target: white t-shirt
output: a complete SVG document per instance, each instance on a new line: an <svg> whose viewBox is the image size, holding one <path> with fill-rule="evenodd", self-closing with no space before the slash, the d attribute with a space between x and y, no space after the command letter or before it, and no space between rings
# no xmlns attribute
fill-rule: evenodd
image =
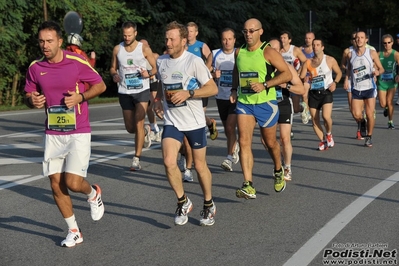
<svg viewBox="0 0 399 266"><path fill-rule="evenodd" d="M192 90L199 89L202 85L207 83L212 77L203 60L190 52L184 51L182 55L178 58L170 58L169 54L161 55L157 60L157 67L163 91L164 125L172 125L181 131L189 131L198 129L206 126L205 115L202 104L202 98L187 99L183 104L175 105L169 101L170 95L179 90Z"/></svg>
<svg viewBox="0 0 399 266"><path fill-rule="evenodd" d="M221 75L219 79L216 80L218 88L218 94L214 98L224 100L229 100L231 92L232 84L232 79L234 64L235 63L234 52L236 50L229 54L224 53L222 49L216 49L212 51L213 56L214 66L216 69L221 71Z"/></svg>

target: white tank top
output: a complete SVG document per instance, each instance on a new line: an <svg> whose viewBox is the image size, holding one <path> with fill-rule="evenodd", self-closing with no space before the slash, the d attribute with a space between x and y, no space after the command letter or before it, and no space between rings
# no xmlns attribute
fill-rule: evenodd
<svg viewBox="0 0 399 266"><path fill-rule="evenodd" d="M142 43L139 41L137 47L131 52L127 52L124 45L124 42L120 43L120 48L117 54L118 63L119 67L118 72L121 80L118 84L118 93L123 94L137 94L149 89L149 78L142 78L140 72L147 68L147 61L143 53Z"/></svg>
<svg viewBox="0 0 399 266"><path fill-rule="evenodd" d="M351 50L351 57L350 61L352 66L351 74L352 88L356 90L361 91L372 89L376 89L376 85L372 74L373 68L373 59L371 58L370 49L366 47L364 54L358 56L355 50Z"/></svg>
<svg viewBox="0 0 399 266"><path fill-rule="evenodd" d="M300 63L298 58L294 56L294 45L290 45L290 47L288 51L286 52L281 53L281 54L286 62L291 65L294 66L295 69L298 70L300 66Z"/></svg>
<svg viewBox="0 0 399 266"><path fill-rule="evenodd" d="M310 73L311 79L310 84L311 90L326 90L330 87L333 82L332 71L329 67L326 60L326 55L324 55L320 65L314 68L310 65L310 60L307 61L308 67L308 72Z"/></svg>

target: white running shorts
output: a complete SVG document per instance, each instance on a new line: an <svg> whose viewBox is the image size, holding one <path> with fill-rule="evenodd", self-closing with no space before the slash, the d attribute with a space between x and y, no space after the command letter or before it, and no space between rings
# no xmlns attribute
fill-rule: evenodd
<svg viewBox="0 0 399 266"><path fill-rule="evenodd" d="M45 134L45 143L43 167L43 175L48 176L57 173L61 173L65 172L75 174L86 178L91 152L91 133L84 133L82 134L58 135L53 135Z"/></svg>

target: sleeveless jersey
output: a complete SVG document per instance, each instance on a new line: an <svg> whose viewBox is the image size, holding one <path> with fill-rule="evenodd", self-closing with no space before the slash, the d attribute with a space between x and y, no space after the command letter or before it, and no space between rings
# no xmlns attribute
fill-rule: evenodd
<svg viewBox="0 0 399 266"><path fill-rule="evenodd" d="M281 53L281 54L286 62L292 65L297 70L299 69L300 65L299 59L298 58L294 56L294 45L290 45L290 49L286 52Z"/></svg>
<svg viewBox="0 0 399 266"><path fill-rule="evenodd" d="M239 80L239 84L238 101L244 104L260 104L265 103L269 101L276 100L276 91L274 87L266 89L259 93L255 93L250 87L250 83L253 82L263 83L269 80L274 77L274 67L268 62L264 59L263 51L268 44L264 42L257 50L253 51L248 51L245 44L242 46L238 53L236 60L236 65L238 70Z"/></svg>
<svg viewBox="0 0 399 266"><path fill-rule="evenodd" d="M382 65L384 69L384 73L379 76L378 79L379 84L385 84L392 87L393 88L396 84L394 80L396 73L396 62L394 56L394 55L396 51L392 49L392 51L388 57L384 57L384 52L382 51L379 53L379 57Z"/></svg>
<svg viewBox="0 0 399 266"><path fill-rule="evenodd" d="M302 51L304 55L305 55L307 59L313 58L314 57L314 53L313 49L311 53L306 53L304 47L302 47Z"/></svg>
<svg viewBox="0 0 399 266"><path fill-rule="evenodd" d="M204 43L200 41L197 40L194 44L190 45L188 43L188 47L187 51L194 54L195 55L203 59L205 63L206 59L205 56L202 51L202 50Z"/></svg>
<svg viewBox="0 0 399 266"><path fill-rule="evenodd" d="M229 54L225 54L222 49L217 49L212 51L213 57L213 67L221 71L220 79L216 80L218 87L218 93L215 97L216 99L229 100L231 92L232 84L232 77L235 59L234 56L234 51Z"/></svg>
<svg viewBox="0 0 399 266"><path fill-rule="evenodd" d="M356 90L361 91L372 89L376 89L376 84L375 84L372 72L373 68L373 61L371 57L371 52L369 48L366 48L364 53L359 56L356 54L356 50L352 50L351 54L351 58L350 60L352 67L351 79L353 87L351 88Z"/></svg>
<svg viewBox="0 0 399 266"><path fill-rule="evenodd" d="M118 72L121 80L118 84L118 93L123 94L137 94L149 89L149 78L142 78L140 72L147 67L147 61L143 53L142 43L139 41L137 47L131 52L127 52L125 48L124 43L120 43L120 48L117 54L118 63L119 67Z"/></svg>
<svg viewBox="0 0 399 266"><path fill-rule="evenodd" d="M188 99L184 102L178 105L174 104L170 101L170 97L176 92L180 90L194 90L199 89L202 85L207 83L212 77L209 71L202 60L198 57L186 51L178 58L170 58L169 54L161 55L157 60L157 67L163 91L164 125L173 125L181 131L189 131L205 127L206 126L204 110L202 104L202 98L198 98Z"/></svg>
<svg viewBox="0 0 399 266"><path fill-rule="evenodd" d="M311 67L311 61L309 58L306 62L307 71L308 71L310 79L309 81L310 83L310 90L327 90L333 82L332 71L327 64L326 57L326 55L324 55L322 60L319 66L315 67Z"/></svg>

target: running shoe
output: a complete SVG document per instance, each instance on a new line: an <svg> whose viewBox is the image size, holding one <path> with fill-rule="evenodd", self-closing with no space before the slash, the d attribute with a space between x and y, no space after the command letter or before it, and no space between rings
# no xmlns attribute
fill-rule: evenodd
<svg viewBox="0 0 399 266"><path fill-rule="evenodd" d="M231 161L235 164L237 164L239 161L239 154L240 148L239 143L237 140L236 142L234 151L232 155L233 160Z"/></svg>
<svg viewBox="0 0 399 266"><path fill-rule="evenodd" d="M211 125L208 126L210 134L210 136L211 140L215 140L218 136L218 131L216 125L216 121L213 119L211 119Z"/></svg>
<svg viewBox="0 0 399 266"><path fill-rule="evenodd" d="M367 136L365 139L365 144L363 144L367 147L372 147L372 137L371 136Z"/></svg>
<svg viewBox="0 0 399 266"><path fill-rule="evenodd" d="M193 174L191 170L192 169L186 169L184 172L183 177L183 181L186 182L191 182L195 181L193 179Z"/></svg>
<svg viewBox="0 0 399 266"><path fill-rule="evenodd" d="M284 170L282 169L278 172L274 172L274 188L275 192L281 192L285 189L286 185L286 184L284 176Z"/></svg>
<svg viewBox="0 0 399 266"><path fill-rule="evenodd" d="M229 171L232 172L233 170L232 165L232 161L228 159L226 159L222 162L221 166L225 171Z"/></svg>
<svg viewBox="0 0 399 266"><path fill-rule="evenodd" d="M399 98L396 103L395 104L395 105L399 105Z"/></svg>
<svg viewBox="0 0 399 266"><path fill-rule="evenodd" d="M307 112L308 119L310 122L312 118L310 112L310 111Z"/></svg>
<svg viewBox="0 0 399 266"><path fill-rule="evenodd" d="M77 244L79 244L83 242L83 237L81 232L80 229L70 229L69 228L67 237L61 242L61 246L64 247L73 247Z"/></svg>
<svg viewBox="0 0 399 266"><path fill-rule="evenodd" d="M308 112L307 108L307 104L305 102L301 102L300 104L303 108L303 110L301 114L302 123L304 124L308 124L309 120L309 118L307 112Z"/></svg>
<svg viewBox="0 0 399 266"><path fill-rule="evenodd" d="M130 171L137 171L141 170L140 160L139 158L134 156L132 162L131 166Z"/></svg>
<svg viewBox="0 0 399 266"><path fill-rule="evenodd" d="M362 119L360 123L360 132L362 137L366 137L367 135L367 121L364 119Z"/></svg>
<svg viewBox="0 0 399 266"><path fill-rule="evenodd" d="M335 143L333 139L333 138L332 134L326 134L327 145L329 149L330 148L334 147Z"/></svg>
<svg viewBox="0 0 399 266"><path fill-rule="evenodd" d="M86 200L89 203L91 211L91 216L94 221L96 221L100 220L103 216L104 212L104 205L101 196L102 192L100 187L96 184L91 186L96 190L96 194L94 198Z"/></svg>
<svg viewBox="0 0 399 266"><path fill-rule="evenodd" d="M242 187L236 190L236 196L239 198L251 199L255 199L256 197L256 192L255 188L251 185L249 181L244 181Z"/></svg>
<svg viewBox="0 0 399 266"><path fill-rule="evenodd" d="M214 202L213 201L213 206L208 208L204 208L200 213L201 217L202 217L200 220L200 225L203 226L212 226L215 222L214 217L216 213L216 207Z"/></svg>
<svg viewBox="0 0 399 266"><path fill-rule="evenodd" d="M154 134L154 141L157 142L161 142L162 140L162 130L159 131Z"/></svg>
<svg viewBox="0 0 399 266"><path fill-rule="evenodd" d="M321 141L319 144L318 149L319 151L323 151L328 149L328 146L326 141Z"/></svg>
<svg viewBox="0 0 399 266"><path fill-rule="evenodd" d="M284 179L287 181L291 181L292 179L292 174L291 167L284 167Z"/></svg>
<svg viewBox="0 0 399 266"><path fill-rule="evenodd" d="M356 139L359 140L363 140L364 139L361 135L360 130L357 131Z"/></svg>
<svg viewBox="0 0 399 266"><path fill-rule="evenodd" d="M180 157L178 161L177 162L179 168L181 172L184 172L186 169L186 160L184 155L180 154Z"/></svg>
<svg viewBox="0 0 399 266"><path fill-rule="evenodd" d="M395 129L394 123L391 121L389 121L388 124L388 129Z"/></svg>
<svg viewBox="0 0 399 266"><path fill-rule="evenodd" d="M388 116L388 108L386 108L388 107L384 108L383 114L385 118L386 117Z"/></svg>
<svg viewBox="0 0 399 266"><path fill-rule="evenodd" d="M179 203L177 204L177 208L175 214L175 222L174 220L175 225L183 225L187 223L188 219L188 218L187 214L192 211L193 205L190 199L187 197L185 203Z"/></svg>
<svg viewBox="0 0 399 266"><path fill-rule="evenodd" d="M144 127L145 131L145 135L143 148L149 148L151 145L151 129L150 125L145 125Z"/></svg>

